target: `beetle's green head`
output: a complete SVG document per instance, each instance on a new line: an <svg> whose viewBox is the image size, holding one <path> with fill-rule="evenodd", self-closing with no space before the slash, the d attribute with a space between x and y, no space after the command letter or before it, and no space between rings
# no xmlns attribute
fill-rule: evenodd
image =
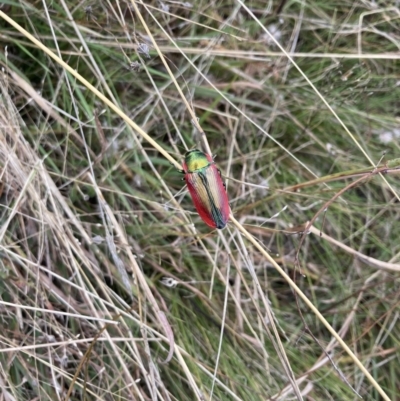
<svg viewBox="0 0 400 401"><path fill-rule="evenodd" d="M188 151L185 155L185 163L187 167L188 171L195 171L209 166L210 165L210 161L205 153L197 149L193 149L195 150Z"/></svg>

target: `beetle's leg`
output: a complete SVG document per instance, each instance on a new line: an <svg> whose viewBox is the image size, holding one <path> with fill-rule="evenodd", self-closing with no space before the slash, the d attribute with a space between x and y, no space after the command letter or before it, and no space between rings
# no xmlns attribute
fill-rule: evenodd
<svg viewBox="0 0 400 401"><path fill-rule="evenodd" d="M177 169L178 172L183 174L186 172L182 169ZM169 162L170 165L174 167L175 167L175 164L171 162Z"/></svg>
<svg viewBox="0 0 400 401"><path fill-rule="evenodd" d="M224 179L223 181L221 170L219 169L217 169L218 172L222 181L224 187L226 190L226 185Z"/></svg>

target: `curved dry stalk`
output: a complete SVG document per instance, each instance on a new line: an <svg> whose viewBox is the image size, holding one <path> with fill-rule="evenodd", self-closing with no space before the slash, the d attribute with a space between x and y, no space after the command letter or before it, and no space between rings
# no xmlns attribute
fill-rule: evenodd
<svg viewBox="0 0 400 401"><path fill-rule="evenodd" d="M313 225L308 228L308 231L314 234L319 236L321 238L326 240L332 244L344 250L357 258L358 258L366 263L378 268L381 269L393 271L400 272L400 266L399 264L381 261L363 254L335 239L322 232Z"/></svg>
<svg viewBox="0 0 400 401"><path fill-rule="evenodd" d="M300 240L296 254L295 260L297 265L299 264L299 253L306 236L316 220L320 214L328 208L330 204L331 204L338 198L347 191L352 188L356 186L360 183L367 178L378 174L381 175L387 172L387 167L386 165L383 167L374 169L374 170L364 174L356 180L346 186L336 193L333 197L323 204L323 206L318 210L310 221L306 223L303 234Z"/></svg>
<svg viewBox="0 0 400 401"><path fill-rule="evenodd" d="M246 183L246 185L256 187L270 189L274 192L270 195L248 204L244 204L234 209L234 211L243 213L271 200L276 198L279 194L286 193L297 193L301 189L320 184L324 184L328 182L360 177L371 172L371 168L363 168L359 169L349 170L327 175L311 180L285 187L281 189L277 188L268 188L252 184ZM375 168L383 174L400 174L400 159L391 159ZM228 180L238 181L229 177Z"/></svg>

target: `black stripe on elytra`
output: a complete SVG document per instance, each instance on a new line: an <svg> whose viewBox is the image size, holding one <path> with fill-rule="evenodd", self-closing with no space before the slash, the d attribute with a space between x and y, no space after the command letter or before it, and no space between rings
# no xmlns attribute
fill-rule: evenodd
<svg viewBox="0 0 400 401"><path fill-rule="evenodd" d="M206 174L202 171L200 171L196 174L198 174L200 178L210 200L211 214L215 223L216 223L216 227L220 229L224 227L224 224L222 220L222 215L220 210L216 206L211 192L210 191Z"/></svg>

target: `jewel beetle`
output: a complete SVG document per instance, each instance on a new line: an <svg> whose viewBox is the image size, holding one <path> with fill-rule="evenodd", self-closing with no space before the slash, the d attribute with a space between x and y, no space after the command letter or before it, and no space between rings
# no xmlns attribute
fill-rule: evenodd
<svg viewBox="0 0 400 401"><path fill-rule="evenodd" d="M228 197L224 183L222 179L220 171L216 166L213 158L209 155L197 149L186 152L183 163L184 180L185 180L196 210L204 222L212 228L223 229L226 225L229 219L230 209Z"/></svg>

